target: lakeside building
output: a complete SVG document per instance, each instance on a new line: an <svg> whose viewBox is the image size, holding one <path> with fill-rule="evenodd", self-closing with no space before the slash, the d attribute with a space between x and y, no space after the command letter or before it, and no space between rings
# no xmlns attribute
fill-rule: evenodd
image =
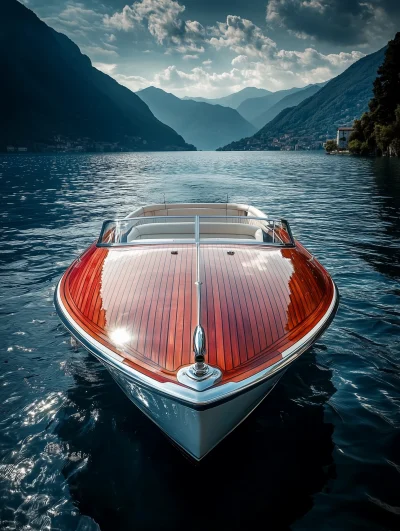
<svg viewBox="0 0 400 531"><path fill-rule="evenodd" d="M353 129L352 127L348 127L342 126L344 127L338 127L337 132L337 137L336 141L337 143L338 149L347 149L348 147L348 143L351 132L352 133Z"/></svg>

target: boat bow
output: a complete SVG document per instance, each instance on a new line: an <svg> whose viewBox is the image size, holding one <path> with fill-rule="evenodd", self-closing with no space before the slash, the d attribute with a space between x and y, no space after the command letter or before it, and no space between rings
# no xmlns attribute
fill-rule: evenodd
<svg viewBox="0 0 400 531"><path fill-rule="evenodd" d="M249 248L242 246L203 245L201 266L202 288L201 300L197 296L197 263L195 247L190 245L177 246L172 254L170 246L164 245L108 249L91 246L85 254L70 267L57 288L56 302L64 322L74 336L105 363L120 363L125 372L142 383L194 405L203 406L254 384L284 367L290 359L305 350L326 327L335 312L338 297L334 283L315 259L299 245L293 249ZM198 375L199 383L186 374L195 361L211 366L209 382Z"/></svg>
<svg viewBox="0 0 400 531"><path fill-rule="evenodd" d="M194 459L201 459L260 403L279 380L290 363L311 346L329 325L338 305L338 294L333 281L323 267L293 238L288 222L270 220L255 208L244 205L163 205L146 206L123 220L105 221L99 240L68 268L57 287L55 301L60 318L74 337L106 366L112 376L132 401Z"/></svg>

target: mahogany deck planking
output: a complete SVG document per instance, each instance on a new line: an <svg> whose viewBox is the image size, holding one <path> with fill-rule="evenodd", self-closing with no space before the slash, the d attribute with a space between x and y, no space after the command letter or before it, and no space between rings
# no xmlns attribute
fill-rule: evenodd
<svg viewBox="0 0 400 531"><path fill-rule="evenodd" d="M125 358L127 363L149 373L157 379L175 380L177 369L193 361L192 336L196 321L196 250L193 244L185 244L174 247L159 244L109 248L100 248L93 245L68 269L61 282L60 291L63 302L73 318L87 333ZM201 322L207 335L207 361L223 371L223 382L245 378L279 359L283 351L312 329L327 311L333 296L333 285L327 273L299 243L295 248L280 249L261 246L202 244L200 276L202 284ZM113 339L113 332L122 328L129 337L129 341L118 345Z"/></svg>

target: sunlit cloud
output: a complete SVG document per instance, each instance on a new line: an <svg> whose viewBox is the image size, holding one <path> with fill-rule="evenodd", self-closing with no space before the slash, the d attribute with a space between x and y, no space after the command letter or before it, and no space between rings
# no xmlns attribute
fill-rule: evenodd
<svg viewBox="0 0 400 531"><path fill-rule="evenodd" d="M114 72L117 66L117 64L112 64L106 63L97 62L93 63L93 66L104 73L110 75Z"/></svg>
<svg viewBox="0 0 400 531"><path fill-rule="evenodd" d="M262 32L263 31L249 20L237 16L229 15L225 22L218 22L216 26L211 28L210 32L212 36L209 40L209 43L218 50L222 48L228 48L238 54L244 54L252 56L264 57L268 57L273 54L276 48L276 43Z"/></svg>
<svg viewBox="0 0 400 531"><path fill-rule="evenodd" d="M107 57L118 57L118 53L113 49L110 49L99 46L83 46L82 48L82 52L90 56L90 57L94 56L96 57L100 56Z"/></svg>
<svg viewBox="0 0 400 531"><path fill-rule="evenodd" d="M106 40L110 43L112 43L116 41L117 39L115 35L111 33L106 33L105 36Z"/></svg>
<svg viewBox="0 0 400 531"><path fill-rule="evenodd" d="M251 61L247 55L239 55L232 60L232 69L220 72L213 72L208 68L209 64L194 67L188 70L179 68L175 65L171 65L157 73L151 79L139 76L113 75L119 82L132 90L136 91L151 85L168 90L179 96L202 94L210 96L217 96L227 92L240 90L248 86L277 90L294 86L302 86L326 81L363 56L362 52L355 52L324 55L309 47L304 52L282 51L277 52L273 60L268 61Z"/></svg>
<svg viewBox="0 0 400 531"><path fill-rule="evenodd" d="M174 49L182 53L194 52L201 53L204 51L203 43L205 35L205 29L198 21L185 20L180 18L186 7L173 0L140 0L135 2L130 6L126 5L122 10L111 15L105 15L103 19L105 26L116 30L129 31L140 25L145 26L158 44Z"/></svg>

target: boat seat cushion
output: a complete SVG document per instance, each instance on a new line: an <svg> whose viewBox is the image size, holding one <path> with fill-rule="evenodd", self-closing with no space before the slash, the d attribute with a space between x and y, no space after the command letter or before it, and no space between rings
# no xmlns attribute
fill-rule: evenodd
<svg viewBox="0 0 400 531"><path fill-rule="evenodd" d="M195 235L195 224L190 222L181 222L179 223L152 223L140 225L133 228L127 236L127 241L150 239L194 239ZM204 222L200 224L200 235L202 239L229 239L252 240L263 241L263 235L262 230L255 226L237 223L212 223Z"/></svg>

